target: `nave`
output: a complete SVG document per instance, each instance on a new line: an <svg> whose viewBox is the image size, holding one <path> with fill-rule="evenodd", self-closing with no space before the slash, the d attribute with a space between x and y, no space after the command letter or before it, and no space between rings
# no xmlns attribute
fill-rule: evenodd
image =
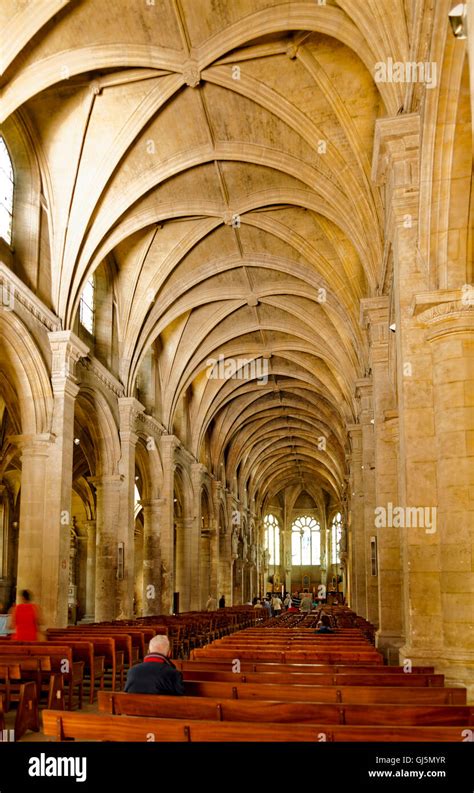
<svg viewBox="0 0 474 793"><path fill-rule="evenodd" d="M308 615L283 614L273 619L255 609L240 607L212 613L192 613L168 620L159 617L48 632L48 642L26 643L0 640L1 688L4 700L1 729L15 729L19 740L170 742L465 742L473 741L474 707L466 704L466 688L446 686L443 674L435 674L433 666L387 666L373 644L374 627L343 606L325 607ZM184 696L172 696L123 693L124 672L142 661L151 637L165 632L172 637L173 662L184 678ZM316 635L316 627L323 610L329 619L333 633ZM69 659L69 672L64 675L64 658Z"/></svg>

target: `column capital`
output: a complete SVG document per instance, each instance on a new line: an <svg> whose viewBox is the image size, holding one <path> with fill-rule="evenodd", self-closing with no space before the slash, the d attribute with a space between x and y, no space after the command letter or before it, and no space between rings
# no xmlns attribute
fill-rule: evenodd
<svg viewBox="0 0 474 793"><path fill-rule="evenodd" d="M428 342L437 341L445 337L457 334L468 335L472 335L474 331L474 307L460 300L457 300L449 302L441 303L430 308L420 314L418 318L420 323L425 326L428 330L426 337Z"/></svg>
<svg viewBox="0 0 474 793"><path fill-rule="evenodd" d="M87 356L89 352L89 347L77 336L70 330L65 331L55 331L48 333L48 338L52 354L51 375L54 390L54 384L61 385L61 381L71 378L75 383L75 368L78 361L82 358Z"/></svg>
<svg viewBox="0 0 474 793"><path fill-rule="evenodd" d="M360 300L360 325L364 328L379 324L388 322L389 314L389 299L387 295L382 295L369 298L364 298Z"/></svg>
<svg viewBox="0 0 474 793"><path fill-rule="evenodd" d="M373 383L371 377L357 379L355 382L355 396L359 403L360 407L360 422L365 425L371 423L373 418Z"/></svg>
<svg viewBox="0 0 474 793"><path fill-rule="evenodd" d="M154 509L152 508L158 509L166 504L166 499L162 498L156 498L154 499L143 499L139 501L139 503L143 509Z"/></svg>
<svg viewBox="0 0 474 793"><path fill-rule="evenodd" d="M370 348L369 346L370 363L372 367L378 363L388 363L388 353L389 331L388 325L389 319L389 300L387 295L360 300L360 323L362 327L368 329Z"/></svg>
<svg viewBox="0 0 474 793"><path fill-rule="evenodd" d="M140 402L133 397L122 397L117 400L119 409L120 425L120 429L121 433L134 432L137 419L140 413L144 412L145 408Z"/></svg>
<svg viewBox="0 0 474 793"><path fill-rule="evenodd" d="M9 442L13 444L20 449L22 455L41 456L48 456L51 446L55 440L55 436L49 433L42 433L40 434L28 434L12 436L8 437Z"/></svg>
<svg viewBox="0 0 474 793"><path fill-rule="evenodd" d="M160 441L163 453L163 454L174 455L175 450L179 447L179 439L175 435L171 434L162 434Z"/></svg>
<svg viewBox="0 0 474 793"><path fill-rule="evenodd" d="M390 180L393 187L406 189L418 185L419 173L420 132L421 127L419 113L413 113L393 117L381 118L376 121L375 128L372 167L372 180L379 186Z"/></svg>
<svg viewBox="0 0 474 793"><path fill-rule="evenodd" d="M124 479L124 476L119 474L113 474L111 475L105 475L99 476L87 477L87 481L94 486L97 490L104 487L115 487L119 489Z"/></svg>
<svg viewBox="0 0 474 793"><path fill-rule="evenodd" d="M207 473L207 469L205 465L199 462L191 463L191 471L192 477L198 480L202 481Z"/></svg>

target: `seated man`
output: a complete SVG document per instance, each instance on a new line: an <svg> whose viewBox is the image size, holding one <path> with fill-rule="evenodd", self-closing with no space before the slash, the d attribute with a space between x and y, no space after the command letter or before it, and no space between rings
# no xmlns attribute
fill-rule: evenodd
<svg viewBox="0 0 474 793"><path fill-rule="evenodd" d="M185 695L184 686L182 676L169 659L170 647L168 637L164 635L157 635L152 638L149 644L149 654L145 656L144 661L130 668L128 672L124 692L135 694Z"/></svg>
<svg viewBox="0 0 474 793"><path fill-rule="evenodd" d="M328 633L332 633L334 632L331 627L331 624L329 616L323 614L320 620L317 625L317 630L314 632L318 634Z"/></svg>

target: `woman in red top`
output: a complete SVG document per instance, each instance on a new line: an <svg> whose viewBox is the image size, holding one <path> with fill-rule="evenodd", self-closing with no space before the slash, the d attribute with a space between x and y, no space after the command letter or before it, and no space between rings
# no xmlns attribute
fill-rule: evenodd
<svg viewBox="0 0 474 793"><path fill-rule="evenodd" d="M40 615L38 607L31 601L31 593L27 590L21 591L21 602L12 609L11 614L11 628L15 631L12 636L12 640L17 641L37 641L40 623Z"/></svg>

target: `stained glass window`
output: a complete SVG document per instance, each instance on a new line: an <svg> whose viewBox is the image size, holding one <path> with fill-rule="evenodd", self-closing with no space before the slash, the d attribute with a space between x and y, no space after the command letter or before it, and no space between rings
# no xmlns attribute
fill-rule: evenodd
<svg viewBox="0 0 474 793"><path fill-rule="evenodd" d="M277 518L271 514L267 514L264 519L265 547L269 553L269 565L280 565L280 528Z"/></svg>
<svg viewBox="0 0 474 793"><path fill-rule="evenodd" d="M332 521L331 534L331 563L336 564L340 563L340 545L342 534L342 518L341 513L337 513Z"/></svg>
<svg viewBox="0 0 474 793"><path fill-rule="evenodd" d="M311 566L320 565L321 561L321 545L320 524L316 519L309 516L296 518L292 526L292 566L302 565Z"/></svg>

